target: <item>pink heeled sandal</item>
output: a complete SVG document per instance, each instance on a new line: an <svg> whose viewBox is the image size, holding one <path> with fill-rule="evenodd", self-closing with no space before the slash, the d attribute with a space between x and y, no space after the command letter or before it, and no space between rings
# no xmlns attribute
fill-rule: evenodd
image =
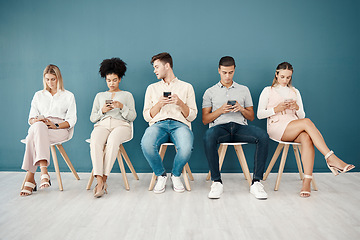
<svg viewBox="0 0 360 240"><path fill-rule="evenodd" d="M327 161L328 158L333 154L335 153L332 151L328 152L325 156L325 159L328 167L332 172L335 176L339 175L339 173L345 173L355 168L355 166L351 164L348 164L342 169L339 168L334 166L330 166Z"/></svg>
<svg viewBox="0 0 360 240"><path fill-rule="evenodd" d="M306 198L311 196L311 192L307 191L301 191L300 193L300 197ZM312 175L308 175L304 174L304 178L309 179L313 179ZM308 195L305 195L306 194Z"/></svg>

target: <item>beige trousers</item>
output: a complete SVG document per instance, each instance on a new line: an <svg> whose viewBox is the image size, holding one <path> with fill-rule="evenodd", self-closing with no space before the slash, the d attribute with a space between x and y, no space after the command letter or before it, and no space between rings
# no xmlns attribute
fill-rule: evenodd
<svg viewBox="0 0 360 240"><path fill-rule="evenodd" d="M94 176L102 176L104 175L109 176L110 173L117 156L119 149L120 144L127 140L131 138L131 128L130 123L125 121L112 118L108 117L95 124L91 136L90 151L93 167L94 172Z"/></svg>
<svg viewBox="0 0 360 240"><path fill-rule="evenodd" d="M50 164L50 144L61 142L67 140L69 137L69 129L48 129L45 123L41 122L36 122L30 126L26 140L26 145L24 157L22 167L22 169L30 172L35 173L40 160L47 160L47 166L51 165ZM64 120L57 118L53 118L49 117L50 120L55 123L60 123L64 121Z"/></svg>

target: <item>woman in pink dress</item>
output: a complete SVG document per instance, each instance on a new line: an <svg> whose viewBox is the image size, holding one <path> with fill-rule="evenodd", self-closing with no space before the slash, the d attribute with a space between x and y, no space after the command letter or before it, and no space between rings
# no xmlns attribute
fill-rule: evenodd
<svg viewBox="0 0 360 240"><path fill-rule="evenodd" d="M344 162L335 155L327 146L321 134L312 121L305 117L301 96L299 91L291 85L292 80L293 68L290 63L284 62L277 66L274 79L272 85L264 89L260 96L257 115L259 119L267 118L267 130L270 138L280 141L293 142L301 143L302 160L305 174L300 194L301 197L309 197L311 193L311 182L315 155L314 146L324 155L327 165L334 175L352 170L355 166Z"/></svg>

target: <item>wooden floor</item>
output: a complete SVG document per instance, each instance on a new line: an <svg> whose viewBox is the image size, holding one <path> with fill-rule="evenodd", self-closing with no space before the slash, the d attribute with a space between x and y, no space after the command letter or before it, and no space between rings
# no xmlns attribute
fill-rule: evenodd
<svg viewBox="0 0 360 240"><path fill-rule="evenodd" d="M360 173L346 173L336 177L329 173L321 173L315 174L319 190L307 199L300 198L298 193L301 185L298 174L284 174L278 192L273 190L275 184L276 174L272 173L263 184L269 195L268 200L257 200L249 192L248 184L242 174L222 174L224 186L224 194L220 200L211 200L207 198L211 183L205 181L206 174L194 174L195 181L191 182L192 192L176 193L172 190L170 181L168 181L166 193L156 194L147 190L152 174L139 174L140 180L136 181L129 173L130 191L125 191L121 174L112 174L109 179L109 194L99 199L94 198L91 191L85 191L89 173L80 173L80 181L75 180L71 173L62 173L64 192L59 192L55 174L49 173L54 183L49 189L39 191L28 197L19 197L20 187L25 174L21 172L0 172L1 191L0 198L0 240L26 239L47 240L55 239L88 240L97 239L138 240L165 239L169 240L186 239L200 240L205 239L223 240L232 239L317 239L321 240L360 239Z"/></svg>

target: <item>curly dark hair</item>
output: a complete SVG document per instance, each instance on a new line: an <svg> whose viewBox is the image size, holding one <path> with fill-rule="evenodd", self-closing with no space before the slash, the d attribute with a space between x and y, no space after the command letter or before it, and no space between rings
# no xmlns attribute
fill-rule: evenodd
<svg viewBox="0 0 360 240"><path fill-rule="evenodd" d="M101 77L105 78L108 74L114 74L118 75L119 78L121 78L124 76L127 69L126 64L124 61L119 58L110 58L112 59L107 59L103 60L101 64L100 63L100 68L99 72L101 76Z"/></svg>

